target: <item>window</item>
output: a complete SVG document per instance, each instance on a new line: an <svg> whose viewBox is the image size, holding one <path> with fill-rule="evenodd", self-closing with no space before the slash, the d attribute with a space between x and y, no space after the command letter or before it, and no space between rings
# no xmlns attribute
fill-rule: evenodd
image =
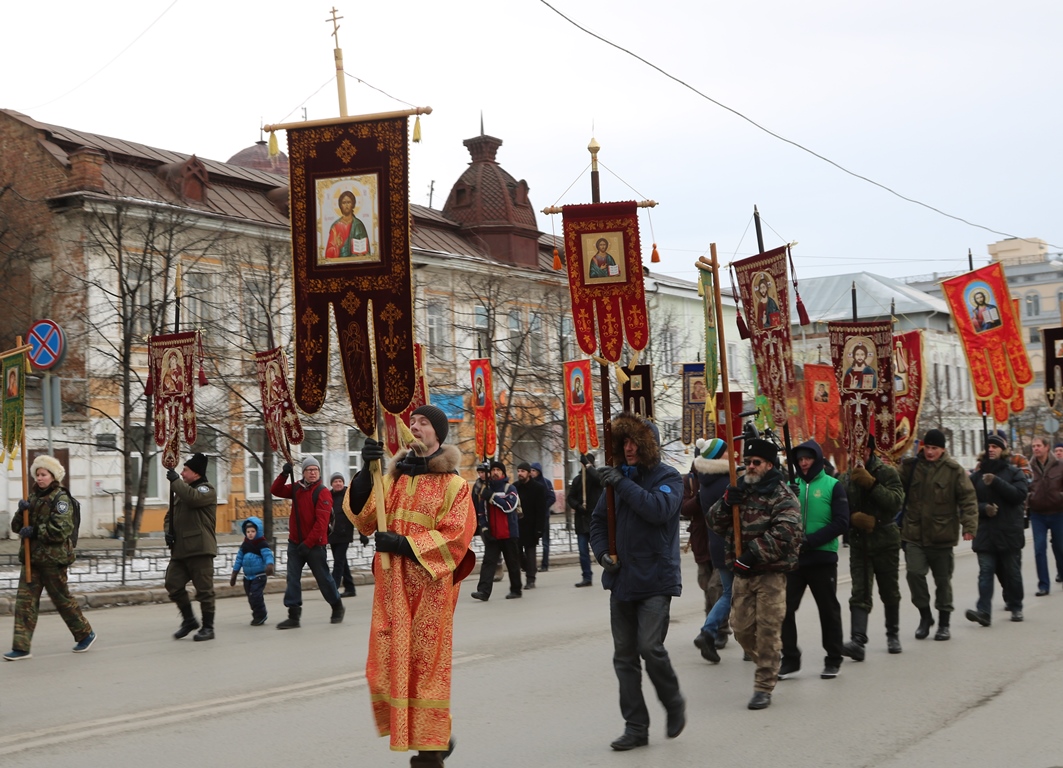
<svg viewBox="0 0 1063 768"><path fill-rule="evenodd" d="M184 276L181 299L183 304L188 309L188 318L190 322L200 327L208 326L217 322L218 316L218 307L215 300L214 281L214 275L201 272L191 272Z"/></svg>
<svg viewBox="0 0 1063 768"><path fill-rule="evenodd" d="M348 429L347 440L348 468L348 478L352 477L362 469L361 451L365 441L365 436L360 430L354 429Z"/></svg>
<svg viewBox="0 0 1063 768"><path fill-rule="evenodd" d="M135 500L137 496L136 492L139 487L141 475L146 463L148 475L145 499L161 499L159 482L161 462L161 451L157 450L150 454L146 462L143 455L137 451L137 447L142 445L145 438L145 428L141 425L133 425L130 436L133 450L132 462L133 466L131 481ZM155 449L154 441L150 434L147 435L149 452Z"/></svg>
<svg viewBox="0 0 1063 768"><path fill-rule="evenodd" d="M246 473L246 496L250 498L261 498L264 492L263 469L256 456L263 456L264 451L268 450L268 444L264 427L247 427L247 443L250 449L247 453L245 461Z"/></svg>
<svg viewBox="0 0 1063 768"><path fill-rule="evenodd" d="M128 299L128 311L131 316L131 329L134 335L143 337L154 333L154 310L152 298L153 276L150 263L133 256L127 260L125 271L125 283L124 290Z"/></svg>
<svg viewBox="0 0 1063 768"><path fill-rule="evenodd" d="M428 351L431 356L441 359L449 359L450 352L446 337L447 330L445 322L445 307L442 302L434 301L427 304Z"/></svg>
<svg viewBox="0 0 1063 768"><path fill-rule="evenodd" d="M488 310L482 306L476 306L474 309L474 325L476 341L476 352L478 357L489 355L491 346L490 317Z"/></svg>
<svg viewBox="0 0 1063 768"><path fill-rule="evenodd" d="M1039 329L1035 327L1031 327L1029 330L1029 342L1032 344L1036 344L1040 342L1040 338Z"/></svg>
<svg viewBox="0 0 1063 768"><path fill-rule="evenodd" d="M507 351L511 359L511 363L515 365L518 362L517 357L521 350L521 345L524 328L522 314L520 310L512 310L508 313L507 320L508 339L507 342Z"/></svg>
<svg viewBox="0 0 1063 768"><path fill-rule="evenodd" d="M251 343L252 348L257 351L263 351L271 347L270 341L269 324L271 309L268 282L264 280L249 279L244 282L244 299L243 303L244 317L244 327L243 332Z"/></svg>
<svg viewBox="0 0 1063 768"><path fill-rule="evenodd" d="M542 318L540 314L536 313L531 316L528 335L529 349L529 361L533 364L543 364L545 357L545 343Z"/></svg>
<svg viewBox="0 0 1063 768"><path fill-rule="evenodd" d="M560 342L562 361L569 361L575 359L577 346L576 344L573 320L569 317L563 316L560 321Z"/></svg>
<svg viewBox="0 0 1063 768"><path fill-rule="evenodd" d="M1031 317L1036 316L1040 314L1040 297L1037 293L1027 294L1025 298L1026 312L1026 316Z"/></svg>

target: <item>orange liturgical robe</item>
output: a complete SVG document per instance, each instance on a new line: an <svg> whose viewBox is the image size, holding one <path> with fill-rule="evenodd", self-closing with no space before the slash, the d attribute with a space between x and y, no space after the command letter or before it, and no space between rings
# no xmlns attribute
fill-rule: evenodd
<svg viewBox="0 0 1063 768"><path fill-rule="evenodd" d="M401 456L394 460L383 483L388 530L407 537L417 559L391 553L389 571L381 570L378 552L373 561L375 588L366 675L378 733L390 736L391 750L447 750L451 731L450 696L452 665L453 617L461 580L470 571L475 556L468 547L477 527L468 482L452 472L461 456L455 447L444 445L441 451L429 458L426 474L404 474L411 465ZM378 528L373 494L356 515L349 507L350 497L343 504L346 513L362 535L372 535Z"/></svg>

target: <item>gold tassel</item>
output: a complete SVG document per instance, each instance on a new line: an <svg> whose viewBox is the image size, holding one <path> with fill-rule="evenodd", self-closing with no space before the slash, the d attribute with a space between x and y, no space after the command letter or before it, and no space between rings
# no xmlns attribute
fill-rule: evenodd
<svg viewBox="0 0 1063 768"><path fill-rule="evenodd" d="M657 249L657 244L653 243L651 259L651 263L660 263L660 256Z"/></svg>
<svg viewBox="0 0 1063 768"><path fill-rule="evenodd" d="M628 366L629 369L633 369L639 364L640 354L640 350L634 350Z"/></svg>
<svg viewBox="0 0 1063 768"><path fill-rule="evenodd" d="M268 156L272 158L279 156L279 151L278 142L274 131L270 131L268 146Z"/></svg>
<svg viewBox="0 0 1063 768"><path fill-rule="evenodd" d="M400 443L403 447L407 447L413 443L415 439L404 420L399 416L395 416L398 430L398 434Z"/></svg>
<svg viewBox="0 0 1063 768"><path fill-rule="evenodd" d="M415 119L415 123L413 131L413 135L412 139L413 143L421 143L421 128L419 115L417 115Z"/></svg>
<svg viewBox="0 0 1063 768"><path fill-rule="evenodd" d="M562 263L559 254L559 250L555 247L553 250L553 271L560 271L562 268Z"/></svg>

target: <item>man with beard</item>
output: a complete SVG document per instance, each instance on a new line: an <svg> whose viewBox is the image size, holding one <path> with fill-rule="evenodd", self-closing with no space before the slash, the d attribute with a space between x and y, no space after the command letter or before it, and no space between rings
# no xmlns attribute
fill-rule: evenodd
<svg viewBox="0 0 1063 768"><path fill-rule="evenodd" d="M408 452L397 454L383 480L387 529L379 531L370 462L382 460L384 454L381 442L367 438L362 454L364 469L352 480L345 512L363 535L374 534L377 553L392 553L387 571L376 561L372 567L376 579L366 675L375 720L380 736L389 735L392 751L419 750L410 761L411 767L438 768L455 747L451 734L450 695L452 663L453 617L461 580L470 572L476 559L469 547L476 525L469 486L457 473L461 455L455 447L443 444L449 428L446 415L440 408L426 404L412 411L409 428L415 440Z"/></svg>
<svg viewBox="0 0 1063 768"><path fill-rule="evenodd" d="M1012 621L1022 621L1023 590L1020 558L1025 539L1023 522L1028 486L1022 470L1011 461L1005 439L996 433L987 437L987 450L979 459L978 469L970 476L977 496L979 517L977 531L973 544L979 565L978 587L979 595L976 610L968 610L965 615L967 619L983 626L990 626L994 575L1000 573L1004 598L1012 614Z"/></svg>
<svg viewBox="0 0 1063 768"><path fill-rule="evenodd" d="M519 522L520 534L519 538L526 579L524 589L532 589L536 588L537 558L537 547L544 530L547 518L546 495L544 487L531 477L531 465L523 461L518 467L516 487L524 517Z"/></svg>
<svg viewBox="0 0 1063 768"><path fill-rule="evenodd" d="M802 540L800 506L778 466L777 448L767 440L756 438L746 441L745 452L746 466L744 475L737 484L727 488L723 497L711 509L710 526L725 538L727 563L732 566L735 577L732 589L732 632L756 666L753 696L747 705L749 709L759 710L770 706L772 693L777 682L782 643L781 630L786 611L786 573L795 568ZM739 506L739 530L735 531L734 506ZM736 541L740 542L741 554L736 557Z"/></svg>

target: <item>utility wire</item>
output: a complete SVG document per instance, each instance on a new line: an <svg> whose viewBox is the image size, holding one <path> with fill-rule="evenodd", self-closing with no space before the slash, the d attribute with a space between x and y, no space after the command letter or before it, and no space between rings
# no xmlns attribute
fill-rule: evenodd
<svg viewBox="0 0 1063 768"><path fill-rule="evenodd" d="M945 217L988 232L1005 237L1030 242L1029 238L1024 238L977 223L944 211L929 204L903 194L883 184L849 169L821 154L795 141L785 137L767 128L741 112L709 96L683 80L628 49L588 29L567 16L545 0L538 0L544 5L570 24L586 34L632 57L671 80L713 104L731 113L772 137L811 155L848 175L870 184L905 201L929 210ZM1063 246L1048 243L1055 249Z"/></svg>

